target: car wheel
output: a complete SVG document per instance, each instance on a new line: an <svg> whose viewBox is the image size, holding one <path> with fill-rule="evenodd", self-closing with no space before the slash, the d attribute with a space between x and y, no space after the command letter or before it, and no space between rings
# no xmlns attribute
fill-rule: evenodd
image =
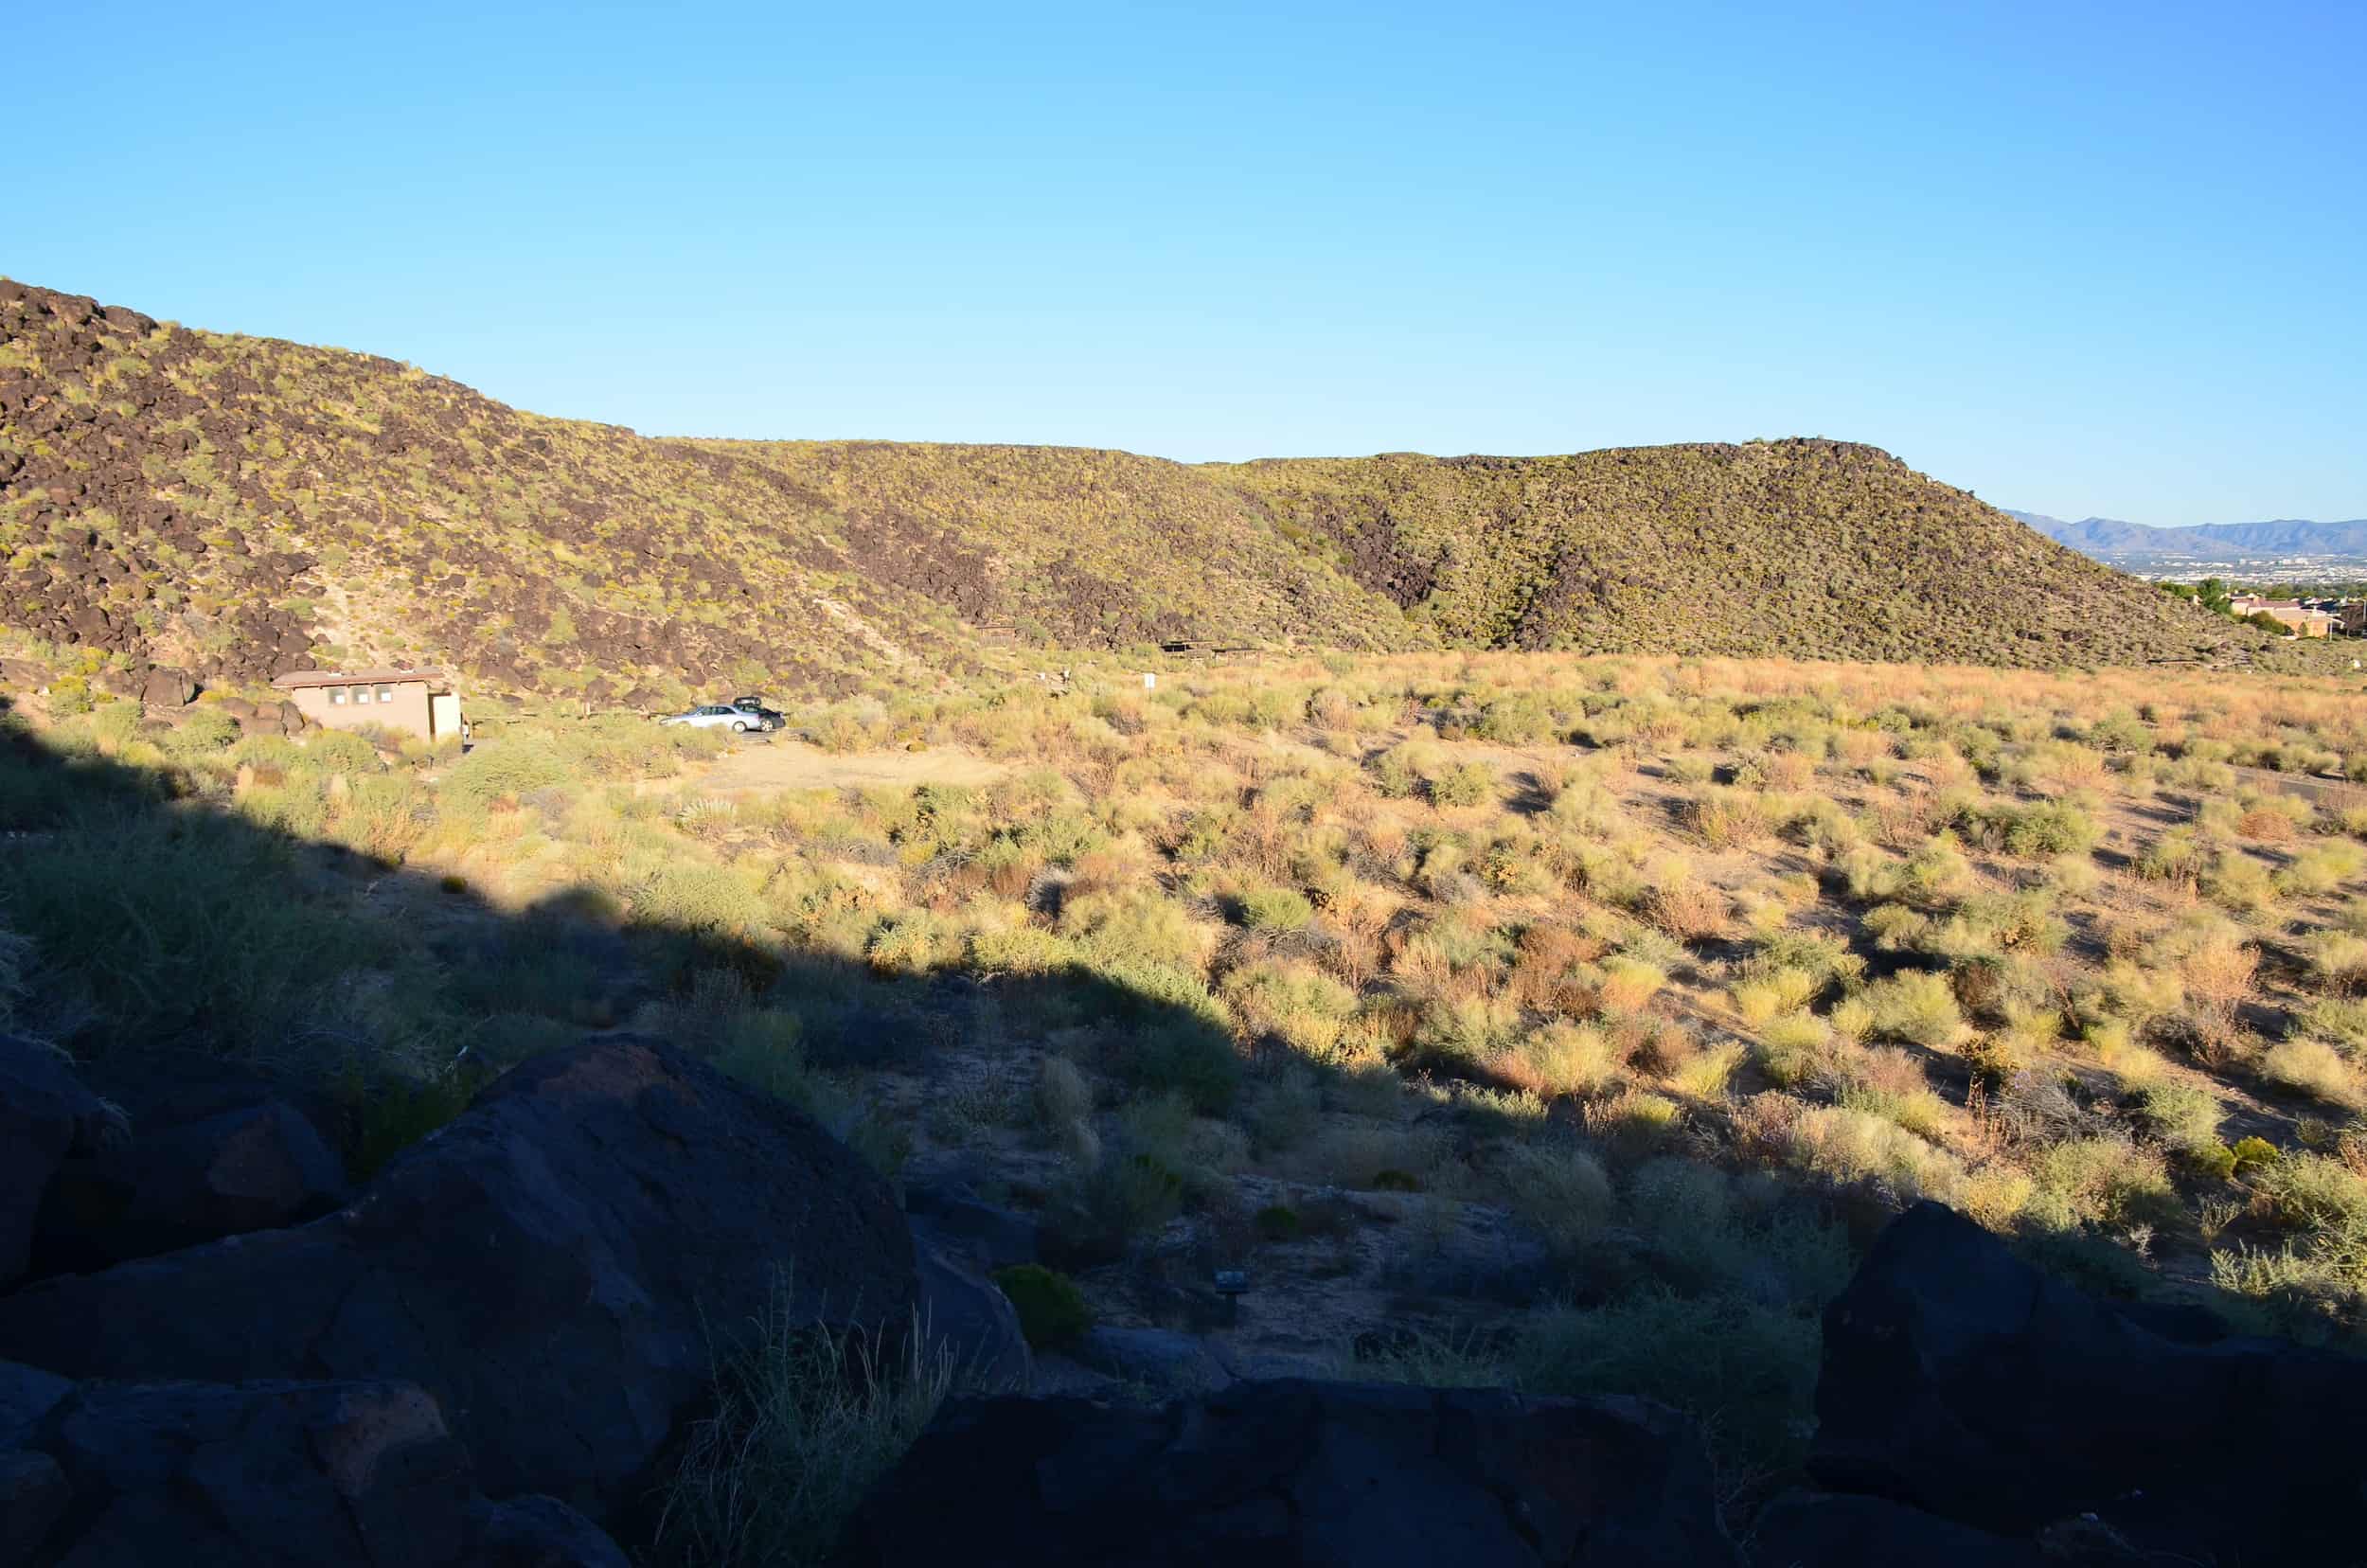
<svg viewBox="0 0 2367 1568"><path fill-rule="evenodd" d="M734 721L731 725L732 731L736 734L744 734L746 730L745 722Z"/></svg>

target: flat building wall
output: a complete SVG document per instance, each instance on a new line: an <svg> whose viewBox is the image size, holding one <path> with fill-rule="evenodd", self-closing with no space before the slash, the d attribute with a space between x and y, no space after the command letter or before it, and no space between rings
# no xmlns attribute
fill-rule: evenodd
<svg viewBox="0 0 2367 1568"><path fill-rule="evenodd" d="M308 722L330 728L354 729L372 726L430 739L437 738L435 703L449 702L453 732L457 732L457 698L448 692L432 699L428 684L421 681L386 683L356 683L349 686L303 686L288 694Z"/></svg>

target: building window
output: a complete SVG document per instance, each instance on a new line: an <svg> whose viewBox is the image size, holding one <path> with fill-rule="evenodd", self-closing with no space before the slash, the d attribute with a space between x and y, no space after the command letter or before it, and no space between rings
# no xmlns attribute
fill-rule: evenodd
<svg viewBox="0 0 2367 1568"><path fill-rule="evenodd" d="M347 693L346 688L333 686L329 688L329 699L332 705L344 705L347 701Z"/></svg>
<svg viewBox="0 0 2367 1568"><path fill-rule="evenodd" d="M382 704L391 703L394 699L394 688L390 686L382 685L376 687L376 700Z"/></svg>
<svg viewBox="0 0 2367 1568"><path fill-rule="evenodd" d="M353 703L366 704L371 701L370 690L367 686L357 686L349 688L351 695L350 699Z"/></svg>

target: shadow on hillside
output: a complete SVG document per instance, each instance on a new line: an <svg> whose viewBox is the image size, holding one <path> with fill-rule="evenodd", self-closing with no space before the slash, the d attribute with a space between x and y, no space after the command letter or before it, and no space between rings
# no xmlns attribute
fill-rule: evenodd
<svg viewBox="0 0 2367 1568"><path fill-rule="evenodd" d="M1191 1007L1077 968L1034 974L906 973L697 925L636 919L596 885L567 886L518 911L501 909L464 883L256 821L236 808L222 779L202 769L135 767L34 734L0 700L0 1022L67 1047L95 1089L116 1095L153 1081L232 1068L298 1090L361 1174L456 1112L484 1082L525 1057L607 1027L651 1027L741 1077L779 1090L835 1069L917 1066L936 1049L1022 1044L1055 1034L1097 1053L1090 1065L1216 1109L1228 1102L1240 1063L1226 1031ZM1012 1089L1023 1098L1032 1060L1012 1049Z"/></svg>

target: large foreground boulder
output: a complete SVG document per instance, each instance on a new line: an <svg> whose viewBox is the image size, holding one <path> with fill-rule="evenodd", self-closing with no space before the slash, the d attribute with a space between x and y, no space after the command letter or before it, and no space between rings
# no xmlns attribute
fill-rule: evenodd
<svg viewBox="0 0 2367 1568"><path fill-rule="evenodd" d="M124 1130L113 1108L82 1085L62 1055L41 1042L0 1033L0 1291L25 1274L39 1210L53 1176L70 1153L97 1152L120 1141Z"/></svg>
<svg viewBox="0 0 2367 1568"><path fill-rule="evenodd" d="M1002 1399L952 1404L852 1522L845 1560L866 1568L1263 1568L1267 1565L1353 1564L1358 1568L1531 1568L1541 1563L1631 1568L1712 1568L1738 1560L1717 1521L1709 1465L1694 1428L1672 1412L1638 1399L1529 1399L1503 1392L1282 1381L1247 1383L1156 1410L1061 1399Z"/></svg>
<svg viewBox="0 0 2367 1568"><path fill-rule="evenodd" d="M0 1345L14 1358L78 1380L401 1380L425 1389L465 1442L489 1494L548 1493L607 1523L646 1503L660 1451L708 1391L714 1346L780 1292L792 1320L837 1328L908 1321L917 1298L912 1244L887 1188L869 1168L805 1116L656 1042L614 1037L545 1054L503 1076L458 1119L394 1162L356 1203L306 1226L240 1237L87 1274L46 1280L0 1300Z"/></svg>
<svg viewBox="0 0 2367 1568"><path fill-rule="evenodd" d="M1812 1473L1831 1490L1881 1497L2019 1541L2085 1532L2186 1562L2259 1564L2353 1561L2367 1523L2360 1489L2357 1411L2367 1407L2367 1363L2258 1338L2205 1338L2198 1323L2142 1317L2039 1274L1979 1225L1937 1204L1921 1203L1890 1225L1826 1317Z"/></svg>

